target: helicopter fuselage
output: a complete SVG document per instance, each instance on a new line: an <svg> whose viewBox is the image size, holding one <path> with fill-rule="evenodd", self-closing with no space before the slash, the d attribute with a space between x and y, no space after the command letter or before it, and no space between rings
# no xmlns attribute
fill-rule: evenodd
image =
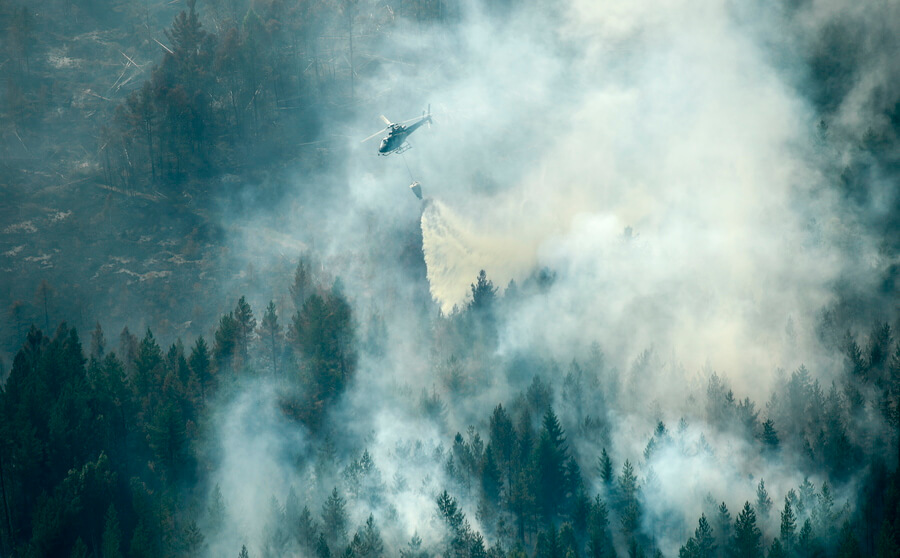
<svg viewBox="0 0 900 558"><path fill-rule="evenodd" d="M378 151L378 155L388 155L394 152L402 152L407 137L426 122L430 120L430 116L425 116L420 120L408 126L396 124L391 127L388 135L383 138Z"/></svg>
<svg viewBox="0 0 900 558"><path fill-rule="evenodd" d="M380 155L387 155L399 149L403 145L406 140L406 138L409 134L405 131L392 131L389 135L383 138L378 151Z"/></svg>

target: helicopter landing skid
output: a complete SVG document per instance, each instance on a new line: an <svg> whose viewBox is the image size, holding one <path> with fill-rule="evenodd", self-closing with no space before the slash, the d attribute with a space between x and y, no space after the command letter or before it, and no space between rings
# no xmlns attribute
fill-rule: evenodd
<svg viewBox="0 0 900 558"><path fill-rule="evenodd" d="M399 147L395 150L390 153L398 154L401 154L409 150L412 146L408 143L404 143Z"/></svg>

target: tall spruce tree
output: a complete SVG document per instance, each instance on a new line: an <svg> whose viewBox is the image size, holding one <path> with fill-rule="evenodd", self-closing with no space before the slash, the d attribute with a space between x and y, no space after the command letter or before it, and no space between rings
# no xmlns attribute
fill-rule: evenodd
<svg viewBox="0 0 900 558"><path fill-rule="evenodd" d="M772 505L772 501L765 487L764 479L761 479L757 488L757 495L756 510L758 510L760 518L764 520L768 518Z"/></svg>
<svg viewBox="0 0 900 558"><path fill-rule="evenodd" d="M273 372L274 375L278 376L278 354L280 350L281 336L281 327L279 323L275 306L274 301L270 301L267 307L260 325L259 335L267 345Z"/></svg>
<svg viewBox="0 0 900 558"><path fill-rule="evenodd" d="M329 548L341 548L346 540L348 517L346 512L344 499L338 492L336 486L322 507L322 532Z"/></svg>
<svg viewBox="0 0 900 558"><path fill-rule="evenodd" d="M189 357L188 362L191 371L197 378L201 388L201 400L205 401L208 396L212 393L215 387L215 378L212 369L209 350L204 338L201 336L196 340Z"/></svg>
<svg viewBox="0 0 900 558"><path fill-rule="evenodd" d="M545 521L551 521L559 512L565 497L567 448L565 436L553 409L548 407L543 419L542 431L535 453L534 469L537 474L536 480L538 484L537 503Z"/></svg>
<svg viewBox="0 0 900 558"><path fill-rule="evenodd" d="M786 553L791 553L794 547L796 536L796 518L793 511L790 498L786 495L784 506L781 513L780 534L781 545Z"/></svg>
<svg viewBox="0 0 900 558"><path fill-rule="evenodd" d="M716 554L717 547L712 529L707 520L705 514L702 514L698 521L698 526L695 530L693 538L696 544L697 554L695 555L699 558L713 558Z"/></svg>
<svg viewBox="0 0 900 558"><path fill-rule="evenodd" d="M738 515L734 524L734 532L732 542L732 549L733 555L737 558L760 558L762 554L761 544L762 534L757 525L757 520L755 511L748 501L744 505L743 509Z"/></svg>
<svg viewBox="0 0 900 558"><path fill-rule="evenodd" d="M242 364L249 360L249 354L250 346L255 336L255 332L257 323L253 315L251 307L244 296L241 296L237 303L233 313L234 319L236 323L235 344L235 352L239 357Z"/></svg>
<svg viewBox="0 0 900 558"><path fill-rule="evenodd" d="M489 425L489 443L492 448L499 467L508 474L515 454L516 442L517 442L515 430L511 419L501 404L497 404L490 418Z"/></svg>
<svg viewBox="0 0 900 558"><path fill-rule="evenodd" d="M604 484L609 487L615 478L614 474L612 461L605 448L603 448L600 456L598 459L598 464L597 466L600 477Z"/></svg>
<svg viewBox="0 0 900 558"><path fill-rule="evenodd" d="M716 533L718 548L718 554L720 557L727 556L731 547L732 525L731 515L724 500L717 508L716 513L715 533Z"/></svg>

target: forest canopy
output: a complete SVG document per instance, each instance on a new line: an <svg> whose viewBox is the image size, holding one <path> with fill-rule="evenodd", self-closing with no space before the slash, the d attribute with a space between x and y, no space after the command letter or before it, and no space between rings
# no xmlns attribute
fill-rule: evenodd
<svg viewBox="0 0 900 558"><path fill-rule="evenodd" d="M0 554L21 557L250 557L383 558L819 557L900 556L900 194L899 8L849 2L713 3L442 0L205 0L126 2L118 0L10 1L0 4L0 297ZM405 153L377 157L378 127L419 117L434 106L434 126L410 136Z"/></svg>

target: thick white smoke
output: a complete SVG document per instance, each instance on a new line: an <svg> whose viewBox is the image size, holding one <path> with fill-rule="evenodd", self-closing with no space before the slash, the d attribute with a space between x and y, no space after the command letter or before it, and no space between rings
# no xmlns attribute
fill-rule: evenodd
<svg viewBox="0 0 900 558"><path fill-rule="evenodd" d="M470 52L469 71L460 81L451 80L435 93L457 101L450 114L488 105L508 124L523 106L554 114L521 136L512 126L506 131L527 147L522 154L501 140L492 150L481 132L482 123L466 122L463 137L448 141L441 130L427 141L438 144L445 156L465 158L467 138L495 157L479 161L483 174L512 179L494 188L479 186L467 163L429 190L436 201L423 214L422 227L431 291L445 309L461 304L477 270L485 269L498 286L523 278L536 267L546 266L558 273L558 282L546 296L533 300L510 316L503 337L503 350L541 345L557 356L598 339L624 358L652 345L674 355L692 372L708 361L731 377L740 391L763 397L774 368L818 362L812 348L812 327L818 311L829 302L834 281L848 266L843 257L847 233L836 217L838 207L823 191L825 158L814 113L790 70L797 60L778 60L755 28L761 20L784 23L771 13L742 14L728 3L632 2L573 2L541 34L520 32L534 22L526 17L493 34L486 54ZM536 69L515 76L527 86L527 101L512 104L492 96L491 86L473 87L473 80L493 84L514 66L495 53L518 52L515 60L536 59ZM514 172L502 155L516 152ZM477 42L483 29L474 25L470 41ZM559 38L558 42L539 42L546 32ZM873 247L860 244L861 252L874 253ZM471 186L443 187L461 181Z"/></svg>

